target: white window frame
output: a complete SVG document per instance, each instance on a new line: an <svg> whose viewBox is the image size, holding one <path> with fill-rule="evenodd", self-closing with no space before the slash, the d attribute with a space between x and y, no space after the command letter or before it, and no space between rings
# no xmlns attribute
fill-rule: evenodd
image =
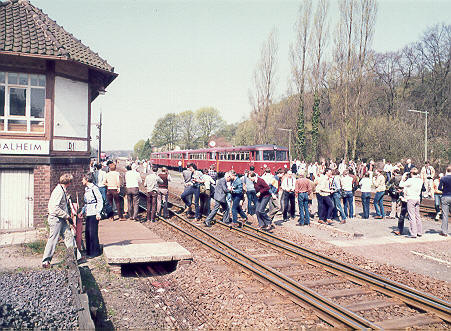
<svg viewBox="0 0 451 331"><path fill-rule="evenodd" d="M45 94L46 86L31 85L31 76L44 76L44 82L45 80L45 75L39 74L35 74L14 72L10 72L2 71L5 75L4 82L0 82L0 86L4 86L5 90L5 98L4 115L0 116L0 120L3 120L3 128L0 123L0 132L9 133L19 133L43 135L45 134L45 117L46 113L45 104ZM26 89L26 95L25 116L17 115L10 115L10 89L13 88ZM39 118L31 117L31 88L36 89L40 89L44 90L44 109L43 118ZM27 131L8 131L8 124L9 120L17 120L26 121L27 125ZM16 84L11 84L8 82L9 74L27 75L27 85L22 85L18 83ZM41 132L31 131L31 121L42 121L44 130Z"/></svg>

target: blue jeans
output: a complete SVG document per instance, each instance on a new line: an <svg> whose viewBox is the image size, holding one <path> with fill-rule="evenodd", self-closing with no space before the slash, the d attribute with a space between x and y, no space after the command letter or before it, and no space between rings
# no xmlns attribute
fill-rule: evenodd
<svg viewBox="0 0 451 331"><path fill-rule="evenodd" d="M305 224L306 225L310 224L310 217L308 207L308 193L306 192L302 192L298 194L298 201L300 218L299 219L299 224L303 225Z"/></svg>
<svg viewBox="0 0 451 331"><path fill-rule="evenodd" d="M383 198L385 194L385 191L381 191L383 192L376 192L376 193L373 200L375 209L377 216L384 217L385 215L384 213Z"/></svg>
<svg viewBox="0 0 451 331"><path fill-rule="evenodd" d="M318 214L318 218L320 218L322 214L323 201L322 196L318 193L316 193L317 202Z"/></svg>
<svg viewBox="0 0 451 331"><path fill-rule="evenodd" d="M440 208L442 196L442 194L439 194L435 193L434 195L435 209L437 214L440 213Z"/></svg>
<svg viewBox="0 0 451 331"><path fill-rule="evenodd" d="M243 198L243 194L232 194L232 222L237 224L238 212L242 218L247 219L247 217L245 213L243 211L241 207L240 202Z"/></svg>
<svg viewBox="0 0 451 331"><path fill-rule="evenodd" d="M334 206L332 201L331 196L322 196L321 198L322 202L322 206L320 220L322 220L324 221L332 219L333 212Z"/></svg>
<svg viewBox="0 0 451 331"><path fill-rule="evenodd" d="M257 216L259 226L264 227L262 226L267 226L271 224L271 219L266 212L266 207L272 197L268 195L257 200L256 214Z"/></svg>
<svg viewBox="0 0 451 331"><path fill-rule="evenodd" d="M254 215L255 213L257 201L256 192L257 191L253 190L251 191L247 191L246 193L248 200L248 212L250 215Z"/></svg>
<svg viewBox="0 0 451 331"><path fill-rule="evenodd" d="M186 187L184 191L181 196L181 198L184 202L187 207L191 207L192 201L192 197L194 194L195 212L195 216L196 218L200 218L199 197L200 191L198 186L196 185L192 185L187 187Z"/></svg>
<svg viewBox="0 0 451 331"><path fill-rule="evenodd" d="M354 217L354 213L353 200L354 196L352 191L345 191L344 194L343 198L344 208L344 212L346 216L351 218ZM348 212L349 209L349 214Z"/></svg>
<svg viewBox="0 0 451 331"><path fill-rule="evenodd" d="M363 208L363 218L368 220L369 216L370 200L371 194L370 192L362 192L361 195L362 204Z"/></svg>
<svg viewBox="0 0 451 331"><path fill-rule="evenodd" d="M342 219L342 220L346 220L347 217L344 212L341 203L341 193L339 192L335 192L332 194L333 202L334 206L337 211L337 217L339 212Z"/></svg>
<svg viewBox="0 0 451 331"><path fill-rule="evenodd" d="M104 187L98 187L103 199L103 201L104 201L108 200L106 198L106 194L107 190L106 186L102 186Z"/></svg>

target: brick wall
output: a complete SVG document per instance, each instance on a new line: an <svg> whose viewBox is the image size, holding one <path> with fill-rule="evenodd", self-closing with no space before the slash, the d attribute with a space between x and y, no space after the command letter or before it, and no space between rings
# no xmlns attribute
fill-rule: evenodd
<svg viewBox="0 0 451 331"><path fill-rule="evenodd" d="M71 186L69 186L68 191L75 203L77 194L78 193L80 204L83 200L84 188L81 182L83 175L89 171L89 163L84 162L82 163L72 163L64 164L66 163L47 165L42 165L34 167L34 226L36 227L43 226L45 220L48 212L47 207L51 192L59 182L60 176L64 173L69 173L74 176L74 180Z"/></svg>
<svg viewBox="0 0 451 331"><path fill-rule="evenodd" d="M47 215L47 207L51 192L50 183L51 174L50 169L50 165L39 165L34 168L34 205L33 222L35 227L43 226Z"/></svg>

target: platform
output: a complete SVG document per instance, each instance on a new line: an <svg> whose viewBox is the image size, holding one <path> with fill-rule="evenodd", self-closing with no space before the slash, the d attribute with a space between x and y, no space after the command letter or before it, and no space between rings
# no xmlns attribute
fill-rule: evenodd
<svg viewBox="0 0 451 331"><path fill-rule="evenodd" d="M167 242L163 240L148 228L142 224L134 221L119 221L103 220L99 222L99 240L103 247L104 254L109 264L114 265L137 263L145 263L188 260L192 259L192 254L176 242Z"/></svg>

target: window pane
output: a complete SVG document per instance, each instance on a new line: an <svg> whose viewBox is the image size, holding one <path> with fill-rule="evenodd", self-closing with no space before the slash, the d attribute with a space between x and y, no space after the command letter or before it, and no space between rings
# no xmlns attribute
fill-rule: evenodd
<svg viewBox="0 0 451 331"><path fill-rule="evenodd" d="M44 121L31 121L31 125L30 128L31 132L42 133L44 132Z"/></svg>
<svg viewBox="0 0 451 331"><path fill-rule="evenodd" d="M0 131L4 131L4 120L2 119L0 119Z"/></svg>
<svg viewBox="0 0 451 331"><path fill-rule="evenodd" d="M40 118L44 118L45 95L45 89L41 89L33 88L31 90L31 117Z"/></svg>
<svg viewBox="0 0 451 331"><path fill-rule="evenodd" d="M38 75L30 75L30 84L33 86L38 86Z"/></svg>
<svg viewBox="0 0 451 331"><path fill-rule="evenodd" d="M5 83L5 72L0 72L0 83Z"/></svg>
<svg viewBox="0 0 451 331"><path fill-rule="evenodd" d="M17 84L18 80L18 74L16 73L8 73L8 83L11 84Z"/></svg>
<svg viewBox="0 0 451 331"><path fill-rule="evenodd" d="M8 120L8 131L15 131L26 132L27 130L27 124L26 120Z"/></svg>
<svg viewBox="0 0 451 331"><path fill-rule="evenodd" d="M279 161L286 161L287 159L287 155L286 151L276 151L276 160Z"/></svg>
<svg viewBox="0 0 451 331"><path fill-rule="evenodd" d="M5 100L5 88L4 86L0 86L0 116L4 116Z"/></svg>
<svg viewBox="0 0 451 331"><path fill-rule="evenodd" d="M19 84L22 85L28 85L28 75L26 74L19 74Z"/></svg>
<svg viewBox="0 0 451 331"><path fill-rule="evenodd" d="M26 89L20 88L10 88L10 115L25 116L26 98Z"/></svg>
<svg viewBox="0 0 451 331"><path fill-rule="evenodd" d="M270 150L265 150L267 151L263 151L263 160L266 161L274 161L275 159L275 154L273 150L272 151Z"/></svg>
<svg viewBox="0 0 451 331"><path fill-rule="evenodd" d="M46 76L44 75L38 75L39 82L38 80L39 87L40 86L45 87L46 83Z"/></svg>

